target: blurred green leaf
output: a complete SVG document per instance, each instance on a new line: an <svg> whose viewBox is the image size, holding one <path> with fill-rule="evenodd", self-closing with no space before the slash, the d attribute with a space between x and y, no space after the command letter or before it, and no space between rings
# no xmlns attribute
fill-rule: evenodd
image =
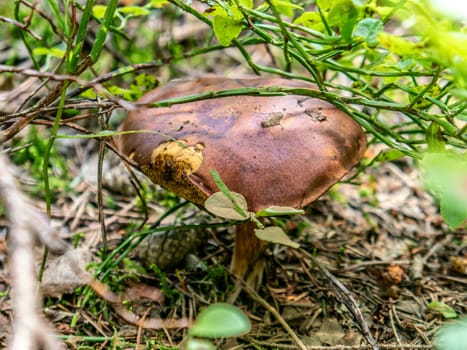
<svg viewBox="0 0 467 350"><path fill-rule="evenodd" d="M413 56L419 54L420 50L416 44L398 36L384 32L380 32L376 35L380 46L397 55L402 56Z"/></svg>
<svg viewBox="0 0 467 350"><path fill-rule="evenodd" d="M105 11L100 25L97 31L96 36L89 54L90 59L94 62L96 62L102 52L107 36L110 30L111 24L114 18L118 5L118 0L110 0L107 2L107 6L105 6Z"/></svg>
<svg viewBox="0 0 467 350"><path fill-rule="evenodd" d="M377 35L383 28L383 23L381 20L372 18L365 18L358 22L353 33L353 37L362 37L370 48L376 47L378 43Z"/></svg>
<svg viewBox="0 0 467 350"><path fill-rule="evenodd" d="M452 89L451 92L452 95L460 99L467 101L467 89L463 89L457 88L459 89ZM459 118L462 120L467 120L464 118ZM465 115L465 111L463 111L464 116Z"/></svg>
<svg viewBox="0 0 467 350"><path fill-rule="evenodd" d="M216 350L216 346L211 342L209 340L203 339L192 338L190 337L187 341L185 349L188 350Z"/></svg>
<svg viewBox="0 0 467 350"><path fill-rule="evenodd" d="M244 7L248 9L252 9L254 5L254 4L253 0L239 0L239 3Z"/></svg>
<svg viewBox="0 0 467 350"><path fill-rule="evenodd" d="M464 224L467 217L467 154L463 154L450 150L439 152L426 153L421 162L421 166L424 174L424 182L427 189L431 191L440 202L440 208L442 216L448 225L453 229Z"/></svg>
<svg viewBox="0 0 467 350"><path fill-rule="evenodd" d="M428 304L428 309L434 312L441 314L444 318L448 319L457 317L457 314L453 308L446 304L441 302L437 302L435 301Z"/></svg>
<svg viewBox="0 0 467 350"><path fill-rule="evenodd" d="M304 9L300 6L291 2L290 0L271 0L272 3L276 8L279 13L287 17L293 17L294 15L294 10L300 10Z"/></svg>
<svg viewBox="0 0 467 350"><path fill-rule="evenodd" d="M119 12L123 14L131 15L132 16L136 16L149 15L150 13L150 11L142 7L136 6L126 6L118 8L118 12Z"/></svg>
<svg viewBox="0 0 467 350"><path fill-rule="evenodd" d="M262 209L256 213L256 216L260 217L265 216L277 216L292 215L296 215L303 214L304 210L291 207L279 206L270 206L270 207Z"/></svg>
<svg viewBox="0 0 467 350"><path fill-rule="evenodd" d="M65 51L61 49L55 48L37 47L33 49L33 54L37 56L44 55L48 55L59 58L63 58L65 53Z"/></svg>
<svg viewBox="0 0 467 350"><path fill-rule="evenodd" d="M97 18L98 19L103 19L105 15L105 12L107 8L107 6L101 5L95 5L92 10L93 16Z"/></svg>
<svg viewBox="0 0 467 350"><path fill-rule="evenodd" d="M230 304L218 303L209 306L205 309L201 311L194 324L189 330L189 335L194 336L210 338L228 337L237 336L248 333L251 329L251 325L249 320L245 313L238 308Z"/></svg>
<svg viewBox="0 0 467 350"><path fill-rule="evenodd" d="M465 110L455 116L455 118L456 118L463 121L467 121L467 110Z"/></svg>
<svg viewBox="0 0 467 350"><path fill-rule="evenodd" d="M435 335L434 339L435 349L438 350L465 350L467 342L467 318L464 317L456 321L443 325L438 331Z"/></svg>
<svg viewBox="0 0 467 350"><path fill-rule="evenodd" d="M376 156L376 161L381 162L387 162L397 160L405 156L406 155L402 152L398 150L394 149L392 149L379 153L377 157Z"/></svg>
<svg viewBox="0 0 467 350"><path fill-rule="evenodd" d="M271 226L263 229L255 229L255 234L257 238L268 242L285 245L296 249L299 248L299 244L291 240L287 235L280 227L276 226Z"/></svg>
<svg viewBox="0 0 467 350"><path fill-rule="evenodd" d="M423 39L424 46L424 56L428 58L428 62L440 64L449 68L460 88L467 88L467 34L465 30L459 22L454 20L444 13L443 6L434 7L427 1L413 1L407 3L407 8L399 14L403 20L409 18L413 24L411 30Z"/></svg>
<svg viewBox="0 0 467 350"><path fill-rule="evenodd" d="M436 31L436 28L432 28L434 29L428 33L430 36L430 42L434 58L441 64L451 67L454 74L463 88L467 88L467 34L458 32L446 32Z"/></svg>
<svg viewBox="0 0 467 350"><path fill-rule="evenodd" d="M133 91L128 89L126 89L116 85L112 85L108 87L108 91L114 95L116 96L120 96L126 99L127 100L134 100L133 96L132 98Z"/></svg>
<svg viewBox="0 0 467 350"><path fill-rule="evenodd" d="M341 35L347 41L350 39L353 29L357 21L359 15L359 11L351 0L339 0L334 2L334 3L328 14L327 18L329 25L334 27L338 27Z"/></svg>
<svg viewBox="0 0 467 350"><path fill-rule="evenodd" d="M86 90L79 95L83 97L83 98L90 99L95 99L97 96L94 90L90 89L88 89Z"/></svg>
<svg viewBox="0 0 467 350"><path fill-rule="evenodd" d="M316 0L317 5L318 5L321 10L322 11L326 13L329 12L335 2L334 0Z"/></svg>
<svg viewBox="0 0 467 350"><path fill-rule="evenodd" d="M383 18L391 14L394 10L394 8L390 6L382 6L382 4L373 1L369 1L365 6L368 10L377 14Z"/></svg>
<svg viewBox="0 0 467 350"><path fill-rule="evenodd" d="M305 26L304 27L312 29L321 32L323 32L325 28L320 15L318 12L303 12L299 17L295 19L294 24L301 25Z"/></svg>
<svg viewBox="0 0 467 350"><path fill-rule="evenodd" d="M428 145L428 149L430 153L437 152L444 152L445 150L445 143L443 140L440 126L439 125L435 123L431 123L426 132L426 140Z"/></svg>
<svg viewBox="0 0 467 350"><path fill-rule="evenodd" d="M155 76L150 74L140 74L135 77L134 82L134 83L130 85L130 89L132 93L131 99L130 100L134 101L141 97L144 94L150 90L154 89L158 84L158 82Z"/></svg>
<svg viewBox="0 0 467 350"><path fill-rule="evenodd" d="M156 8L161 8L166 6L169 5L169 1L167 0L151 0L150 5L151 7Z"/></svg>

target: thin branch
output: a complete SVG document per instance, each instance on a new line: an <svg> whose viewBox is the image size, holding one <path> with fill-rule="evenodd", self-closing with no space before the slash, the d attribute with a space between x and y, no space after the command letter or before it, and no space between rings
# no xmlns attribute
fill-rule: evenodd
<svg viewBox="0 0 467 350"><path fill-rule="evenodd" d="M36 289L36 282L37 278L35 270L36 263L34 255L34 247L37 241L40 241L55 251L62 251L67 248L66 244L53 233L45 216L29 203L17 186L11 167L5 155L0 152L0 199L4 204L6 215L10 223L10 236L11 244L9 253L10 257L11 272L13 291L12 295L13 301L14 323L13 327L14 333L10 346L11 350L36 349L42 349L53 350L62 348L60 344L50 328L41 315L41 304Z"/></svg>
<svg viewBox="0 0 467 350"><path fill-rule="evenodd" d="M351 292L335 277L310 253L302 249L299 250L308 257L320 270L323 274L330 282L332 288L335 292L338 298L347 308L353 316L357 322L361 329L362 334L365 338L373 350L378 350L380 349L375 340L370 330L368 325L361 312L357 302L355 300Z"/></svg>
<svg viewBox="0 0 467 350"><path fill-rule="evenodd" d="M257 302L273 315L282 326L292 338L301 350L307 350L307 346L306 346L283 318L277 310L272 306L264 299L252 288L242 281L242 286L244 290L253 300Z"/></svg>
<svg viewBox="0 0 467 350"><path fill-rule="evenodd" d="M37 34L36 34L29 29L26 25L15 20L2 16L0 16L0 21L11 24L25 31L35 38L37 40L42 41L42 38Z"/></svg>

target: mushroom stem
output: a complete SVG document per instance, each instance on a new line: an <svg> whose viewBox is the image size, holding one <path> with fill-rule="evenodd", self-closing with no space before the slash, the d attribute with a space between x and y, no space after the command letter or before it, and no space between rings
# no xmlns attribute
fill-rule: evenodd
<svg viewBox="0 0 467 350"><path fill-rule="evenodd" d="M236 229L235 241L231 269L232 273L243 279L248 271L261 260L261 256L265 246L264 242L256 237L255 230L257 227L255 223L251 221L246 222L238 225Z"/></svg>
<svg viewBox="0 0 467 350"><path fill-rule="evenodd" d="M247 285L255 290L257 290L261 284L265 263L263 253L267 243L261 240L256 237L255 232L257 226L256 222L248 221L238 225L236 229L235 242L231 267L231 271L239 280L231 294L230 294L227 302L234 303L242 289L240 280L244 280Z"/></svg>

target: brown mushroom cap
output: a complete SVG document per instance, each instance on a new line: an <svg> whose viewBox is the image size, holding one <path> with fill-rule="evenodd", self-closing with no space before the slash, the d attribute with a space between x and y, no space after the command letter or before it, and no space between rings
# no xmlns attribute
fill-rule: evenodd
<svg viewBox="0 0 467 350"><path fill-rule="evenodd" d="M166 108L143 108L131 111L121 127L121 131L138 130L150 130L154 132L120 135L118 142L120 150L135 161L152 181L197 204L203 205L207 197L218 190L209 170L216 170L229 189L245 196L250 210L255 211L274 205L300 208L315 200L354 167L362 157L366 144L366 137L361 127L349 116L323 100L294 95L281 96L233 96L179 104ZM210 91L217 91L235 88L279 86L315 89L312 84L277 78L226 79L219 76L187 81L174 81L143 96L138 102L149 103Z"/></svg>

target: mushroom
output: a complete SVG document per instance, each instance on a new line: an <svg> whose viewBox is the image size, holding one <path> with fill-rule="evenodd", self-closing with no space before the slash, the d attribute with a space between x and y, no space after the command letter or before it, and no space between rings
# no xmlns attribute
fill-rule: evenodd
<svg viewBox="0 0 467 350"><path fill-rule="evenodd" d="M170 107L150 108L140 108L130 112L121 127L121 131L148 130L152 132L127 133L120 135L118 141L119 149L136 163L141 171L153 181L180 196L202 207L207 198L219 190L210 172L215 169L230 190L242 194L246 199L249 209L255 212L271 206L283 206L301 208L314 201L352 169L362 157L366 144L366 137L361 127L347 114L321 99L295 95L267 96L247 96L225 97L175 104ZM204 77L194 80L177 80L147 93L138 102L146 105L154 102L196 94L245 87L294 87L316 90L315 86L309 83L278 78L254 78L228 79L221 77ZM242 279L260 257L264 245L254 234L255 224L249 221L237 226L231 271Z"/></svg>

